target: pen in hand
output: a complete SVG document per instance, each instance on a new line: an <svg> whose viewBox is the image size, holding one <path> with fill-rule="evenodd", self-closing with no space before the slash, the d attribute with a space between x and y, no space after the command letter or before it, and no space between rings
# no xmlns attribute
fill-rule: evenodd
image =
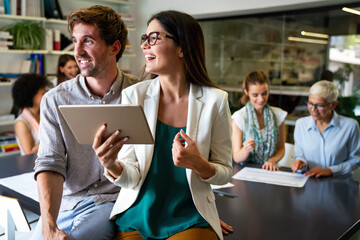
<svg viewBox="0 0 360 240"><path fill-rule="evenodd" d="M261 139L257 139L253 141L256 143L261 143L265 141L266 140Z"/></svg>
<svg viewBox="0 0 360 240"><path fill-rule="evenodd" d="M297 171L302 169L306 167L306 164L302 162L303 161L297 159L297 160L294 161L291 165L292 173L296 173Z"/></svg>

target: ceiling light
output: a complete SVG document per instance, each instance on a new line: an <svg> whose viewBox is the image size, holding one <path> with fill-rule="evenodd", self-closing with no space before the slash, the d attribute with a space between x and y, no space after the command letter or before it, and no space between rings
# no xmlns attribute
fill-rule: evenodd
<svg viewBox="0 0 360 240"><path fill-rule="evenodd" d="M353 9L345 7L343 7L342 10L343 11L355 14L360 15L360 11Z"/></svg>
<svg viewBox="0 0 360 240"><path fill-rule="evenodd" d="M311 39L307 38L292 37L288 37L288 40L291 41L303 42L308 43L324 44L328 44L328 41L326 40Z"/></svg>
<svg viewBox="0 0 360 240"><path fill-rule="evenodd" d="M301 30L301 35L306 36L321 38L323 38L328 39L329 37L329 35L325 34L317 33L302 31Z"/></svg>

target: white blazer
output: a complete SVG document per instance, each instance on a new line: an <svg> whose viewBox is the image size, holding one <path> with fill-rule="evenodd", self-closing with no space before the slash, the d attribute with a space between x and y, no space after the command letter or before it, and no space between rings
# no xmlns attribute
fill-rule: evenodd
<svg viewBox="0 0 360 240"><path fill-rule="evenodd" d="M214 165L216 171L215 175L208 179L203 179L197 174L190 169L186 169L186 176L195 206L199 212L210 225L221 239L223 239L221 228L215 202L215 197L211 189L210 184L222 185L230 181L232 174L231 124L231 116L228 103L227 93L219 89L208 87L200 87L191 83L189 92L187 126L186 124L186 134L195 141L202 156ZM119 178L115 180L108 175L105 168L105 174L109 180L122 188L110 216L111 219L120 213L128 209L135 201L149 169L151 164L154 149L154 145L124 145L118 155L118 160L123 167L123 171ZM155 136L160 94L160 84L159 77L155 79L141 82L127 88L122 91L122 104L139 104L143 106L145 115L154 138Z"/></svg>

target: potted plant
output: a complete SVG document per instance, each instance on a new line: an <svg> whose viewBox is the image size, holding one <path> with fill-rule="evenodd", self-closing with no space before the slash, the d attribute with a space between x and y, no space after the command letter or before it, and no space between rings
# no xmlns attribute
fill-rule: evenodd
<svg viewBox="0 0 360 240"><path fill-rule="evenodd" d="M40 25L42 24L32 21L23 21L4 27L3 29L7 31L12 35L13 35L13 49L30 49L34 50L41 49L42 45L43 45L44 33L44 28Z"/></svg>
<svg viewBox="0 0 360 240"><path fill-rule="evenodd" d="M349 80L349 77L353 69L352 65L348 63L345 63L343 67L338 68L338 70L334 72L334 79L338 81L339 81L340 84L343 84L344 82Z"/></svg>
<svg viewBox="0 0 360 240"><path fill-rule="evenodd" d="M345 81L346 83L349 79L350 75L353 70L353 68L351 64L347 63L345 63L343 67L337 68L339 69L334 72L334 79L338 84L339 92L344 95L349 95L348 93L344 93L345 89Z"/></svg>

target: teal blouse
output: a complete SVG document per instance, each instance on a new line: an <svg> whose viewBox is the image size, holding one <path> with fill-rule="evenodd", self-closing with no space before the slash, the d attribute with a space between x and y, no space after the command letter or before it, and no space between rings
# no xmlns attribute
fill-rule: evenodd
<svg viewBox="0 0 360 240"><path fill-rule="evenodd" d="M186 127L181 128L171 127L157 120L156 133L154 151L152 162L145 180L141 188L137 199L133 205L123 213L119 214L116 219L116 224L119 231L127 232L137 230L145 240L150 238L161 239L166 238L192 227L208 227L209 225L204 218L200 215L195 206L193 201L187 180L185 169L174 165L172 158L172 146L174 137L181 129L186 130Z"/></svg>

